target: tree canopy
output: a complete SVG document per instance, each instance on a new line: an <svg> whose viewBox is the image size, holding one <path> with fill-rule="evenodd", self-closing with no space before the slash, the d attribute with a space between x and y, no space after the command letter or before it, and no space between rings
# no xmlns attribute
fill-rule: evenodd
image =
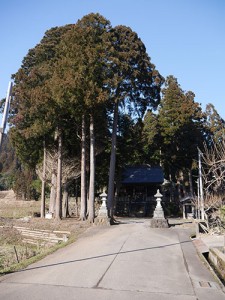
<svg viewBox="0 0 225 300"><path fill-rule="evenodd" d="M145 114L144 123L143 137L147 144L146 150L152 163L157 163L163 166L166 178L173 180L175 182L179 179L180 173L187 174L193 169L197 158L197 149L198 147L202 148L205 135L205 118L200 105L194 100L195 96L191 91L185 92L182 90L176 78L172 76L168 76L165 82L165 86L162 92L162 97L157 114L155 114L150 110Z"/></svg>
<svg viewBox="0 0 225 300"><path fill-rule="evenodd" d="M206 128L208 135L208 139L207 137L208 143L216 142L220 142L219 143L223 141L225 137L225 122L218 113L213 104L212 105L211 103L206 106L206 113L205 111L206 117Z"/></svg>
<svg viewBox="0 0 225 300"><path fill-rule="evenodd" d="M81 131L81 122L86 119L86 122L90 122L90 135L91 141L90 146L92 163L90 167L90 173L94 162L92 157L95 150L91 150L94 145L94 125L100 124L96 119L101 119L101 128L105 123L105 136L109 130L106 126L114 109L114 126L113 135L115 139L118 115L115 116L115 108L118 113L119 104L128 111L142 117L148 106L156 107L159 101L160 86L163 79L150 60L143 43L129 27L123 26L112 27L109 21L98 14L88 14L75 24L62 27L53 28L47 31L43 39L35 48L30 50L24 59L22 66L14 76L15 81L12 126L11 135L20 157L24 162L35 165L42 157L40 150L44 139L47 147L54 147L54 138L56 130L63 135L63 142L64 148L71 144L71 140L76 140ZM83 138L86 135L84 127ZM112 185L115 179L111 178ZM73 134L77 129L77 135ZM82 161L87 158L83 157Z"/></svg>

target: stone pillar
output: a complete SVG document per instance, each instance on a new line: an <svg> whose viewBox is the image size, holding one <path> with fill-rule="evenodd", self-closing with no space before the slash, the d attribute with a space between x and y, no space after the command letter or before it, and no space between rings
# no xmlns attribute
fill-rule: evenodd
<svg viewBox="0 0 225 300"><path fill-rule="evenodd" d="M186 214L185 211L186 213L185 204L183 204L183 205L183 219L186 219Z"/></svg>

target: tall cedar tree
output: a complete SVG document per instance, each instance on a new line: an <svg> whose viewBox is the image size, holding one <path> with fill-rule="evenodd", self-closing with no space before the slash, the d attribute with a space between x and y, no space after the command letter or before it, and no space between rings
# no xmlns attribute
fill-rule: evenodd
<svg viewBox="0 0 225 300"><path fill-rule="evenodd" d="M109 77L108 86L110 93L110 98L113 103L113 125L112 132L111 151L108 186L108 207L110 212L110 216L113 217L114 186L116 155L116 142L119 108L126 108L131 112L133 111L141 117L148 106L156 107L160 98L160 87L163 81L163 79L155 68L155 66L151 63L145 47L143 43L136 33L132 31L129 27L123 26L118 26L111 30L111 34L110 38L112 45L108 62L111 72Z"/></svg>
<svg viewBox="0 0 225 300"><path fill-rule="evenodd" d="M225 139L225 122L218 113L213 104L208 104L206 107L206 112L205 110L206 118L206 129L208 134L206 138L209 145L214 141L215 142L220 142Z"/></svg>
<svg viewBox="0 0 225 300"><path fill-rule="evenodd" d="M86 205L86 150L86 125L89 120L90 127L90 168L88 212L88 218L90 222L94 221L95 176L95 131L94 127L96 117L106 118L105 111L105 104L109 98L108 91L104 88L107 68L107 61L108 33L111 27L108 21L99 14L89 14L77 22L73 27L63 38L59 46L60 52L60 60L56 62L55 74L52 78L51 88L53 92L54 97L62 108L67 109L73 118L82 124L82 128L81 171L81 212L80 217L82 220L86 219L86 214L87 210Z"/></svg>
<svg viewBox="0 0 225 300"><path fill-rule="evenodd" d="M192 166L193 160L197 158L197 147L202 147L203 139L204 135L203 124L204 119L200 105L194 101L194 94L191 92L184 93L181 89L175 77L169 76L166 80L165 88L163 91L163 97L160 106L158 117L161 136L162 141L160 146L161 150L161 158L167 178L168 177L175 181L180 171L190 170Z"/></svg>
<svg viewBox="0 0 225 300"><path fill-rule="evenodd" d="M14 115L11 121L13 127L11 131L11 135L17 150L17 153L22 162L28 164L34 168L37 163L41 158L41 151L44 140L48 141L48 147L50 142L54 143L53 134L57 128L62 129L65 118L65 112L60 110L55 99L53 99L48 83L53 73L53 66L56 59L57 61L57 47L62 36L72 25L66 26L53 28L47 31L44 37L36 47L30 50L24 59L21 67L13 77L15 81L14 90L14 101L12 107L14 111ZM58 207L56 218L61 219L61 211ZM58 201L61 206L61 195L58 193L59 201ZM59 148L60 150L61 138L59 135ZM59 178L58 183L60 180L60 173Z"/></svg>

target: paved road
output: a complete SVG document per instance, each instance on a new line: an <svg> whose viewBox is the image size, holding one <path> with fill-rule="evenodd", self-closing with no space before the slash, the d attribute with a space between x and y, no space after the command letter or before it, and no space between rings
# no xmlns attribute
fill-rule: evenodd
<svg viewBox="0 0 225 300"><path fill-rule="evenodd" d="M46 299L51 300L64 299L68 300L72 299L83 300L91 299L106 300L143 300L147 299L156 300L181 300L220 300L225 299L225 295L222 291L214 278L198 257L196 250L189 238L189 231L185 229L170 228L166 229L150 229L148 220L138 219L140 220L128 220L122 224L105 228L101 227L93 227L81 238L77 242L66 247L38 262L23 271L8 275L0 278L0 299L15 300Z"/></svg>

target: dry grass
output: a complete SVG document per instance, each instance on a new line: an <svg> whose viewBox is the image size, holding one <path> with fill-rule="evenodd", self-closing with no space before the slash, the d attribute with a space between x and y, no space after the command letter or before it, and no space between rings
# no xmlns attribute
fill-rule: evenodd
<svg viewBox="0 0 225 300"><path fill-rule="evenodd" d="M18 200L10 202L4 202L4 201L0 199L0 216L6 218L15 219L22 218L26 216L34 216L34 215L39 213L40 211L40 202L38 201L24 201Z"/></svg>
<svg viewBox="0 0 225 300"><path fill-rule="evenodd" d="M32 216L36 213L40 213L40 202L38 201L24 201L17 199L16 198L14 193L11 189L10 191L0 191L0 216L3 218L17 219L20 218L27 216Z"/></svg>

